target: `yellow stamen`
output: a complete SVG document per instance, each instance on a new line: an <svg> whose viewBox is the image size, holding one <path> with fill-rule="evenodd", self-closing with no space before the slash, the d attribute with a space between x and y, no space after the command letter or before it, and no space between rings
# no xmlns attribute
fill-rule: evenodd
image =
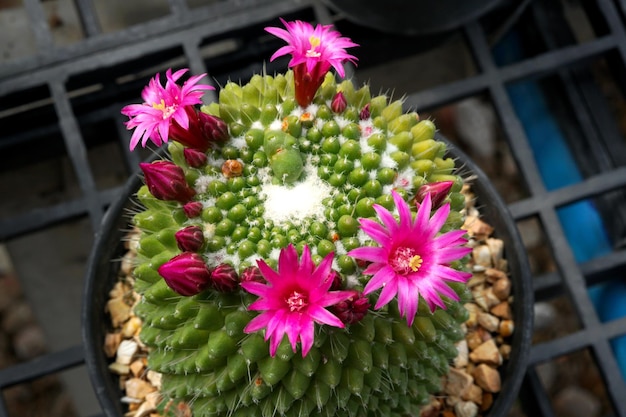
<svg viewBox="0 0 626 417"><path fill-rule="evenodd" d="M287 117L283 118L281 125L281 129L286 132L289 129L289 125Z"/></svg>
<svg viewBox="0 0 626 417"><path fill-rule="evenodd" d="M313 118L311 114L307 112L305 112L301 115L300 120L302 122L311 121Z"/></svg>
<svg viewBox="0 0 626 417"><path fill-rule="evenodd" d="M312 49L313 49L320 45L320 38L312 35L311 37L310 35L309 41Z"/></svg>
<svg viewBox="0 0 626 417"><path fill-rule="evenodd" d="M153 103L152 107L158 110L164 111L166 106L164 100L165 99L161 99L160 103Z"/></svg>
<svg viewBox="0 0 626 417"><path fill-rule="evenodd" d="M413 272L417 272L421 266L423 262L423 259L418 255L414 255L409 261L409 265Z"/></svg>

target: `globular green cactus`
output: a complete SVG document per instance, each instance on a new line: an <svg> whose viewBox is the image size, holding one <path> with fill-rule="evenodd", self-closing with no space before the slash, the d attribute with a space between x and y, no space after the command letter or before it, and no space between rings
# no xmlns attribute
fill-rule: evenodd
<svg viewBox="0 0 626 417"><path fill-rule="evenodd" d="M377 310L360 311L356 320L347 319L345 328L316 325L313 345L305 356L293 349L285 336L273 357L262 332L246 333L245 328L258 313L247 308L258 298L241 288L238 281L261 279L255 267L259 258L275 269L282 249L292 244L301 256L306 246L316 266L331 252L338 288L361 292L372 274L363 274L366 265L347 253L356 248L376 245L360 226L364 218L377 221L376 204L394 211L393 190L407 202L413 201L422 185L450 181L445 200L451 203L451 211L442 230L458 229L462 223L462 179L456 174L454 161L446 157L446 144L434 139L435 125L412 112L404 113L400 102L383 95L372 97L368 85L357 89L349 80L337 84L329 73L310 106L303 108L294 102L293 74L256 75L244 86L228 82L219 92L219 101L203 107L201 111L226 121L229 138L199 154L174 141L168 144L169 158L181 171L186 183L184 201L162 201L143 186L136 195L145 208L133 218L142 232L138 247L139 261L134 273L141 300L134 310L144 320L140 338L149 348L148 367L163 374L162 390L165 400L185 401L196 416L294 417L346 415L350 417L419 415L419 409L440 386L440 379L457 353L454 343L463 337L459 327L468 317L462 305L468 293L461 283L446 283L461 297L459 302L444 296L445 309L437 307L433 313L422 299L414 320L406 321L396 299ZM197 281L175 292L158 270L178 255ZM207 276L219 281L219 287L206 281ZM340 92L346 103L332 101ZM370 293L368 302L373 307L376 293ZM462 269L462 261L454 261L452 267ZM409 261L422 262L418 255Z"/></svg>

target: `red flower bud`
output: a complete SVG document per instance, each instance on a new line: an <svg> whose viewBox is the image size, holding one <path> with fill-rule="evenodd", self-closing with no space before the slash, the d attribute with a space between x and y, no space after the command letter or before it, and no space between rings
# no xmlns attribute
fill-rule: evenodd
<svg viewBox="0 0 626 417"><path fill-rule="evenodd" d="M338 113L343 113L344 111L347 107L347 101L344 94L340 91L340 92L336 93L331 102L331 108L333 112Z"/></svg>
<svg viewBox="0 0 626 417"><path fill-rule="evenodd" d="M196 252L200 250L205 241L202 229L197 226L188 226L180 230L175 233L175 238L178 246L182 251L187 252Z"/></svg>
<svg viewBox="0 0 626 417"><path fill-rule="evenodd" d="M197 110L194 106L186 106L185 108L189 121L187 130L181 126L173 119L169 131L170 138L190 148L203 152L205 152L212 144L224 142L228 137L228 131L226 123L222 120L216 117Z"/></svg>
<svg viewBox="0 0 626 417"><path fill-rule="evenodd" d="M425 184L420 186L414 198L415 203L421 204L428 193L431 197L432 206L432 210L435 210L441 206L446 197L449 193L454 183L453 181L444 181L440 182L436 182Z"/></svg>
<svg viewBox="0 0 626 417"><path fill-rule="evenodd" d="M217 291L224 292L229 292L234 291L237 287L239 283L239 278L237 273L233 266L229 264L224 263L217 266L212 272L210 278L213 286Z"/></svg>
<svg viewBox="0 0 626 417"><path fill-rule="evenodd" d="M254 282L265 283L266 281L261 272L259 268L255 266L250 266L245 268L240 277L241 282Z"/></svg>
<svg viewBox="0 0 626 417"><path fill-rule="evenodd" d="M328 279L332 280L332 283L329 290L332 291L342 290L344 288L342 275L337 272L338 271L332 270L331 269L330 275L329 273Z"/></svg>
<svg viewBox="0 0 626 417"><path fill-rule="evenodd" d="M178 201L184 204L190 200L196 193L187 183L183 170L178 166L171 162L162 160L151 163L141 163L139 164L144 174L145 181L151 194L157 199L171 201Z"/></svg>
<svg viewBox="0 0 626 417"><path fill-rule="evenodd" d="M197 201L193 201L185 204L184 203L183 209L185 213L188 218L193 218L197 217L201 214L203 207L202 203Z"/></svg>
<svg viewBox="0 0 626 417"><path fill-rule="evenodd" d="M212 143L222 143L229 139L228 126L221 118L207 114L203 112L198 112L199 118L199 122L203 133L206 138Z"/></svg>
<svg viewBox="0 0 626 417"><path fill-rule="evenodd" d="M184 148L183 153L185 159L187 163L190 167L197 168L203 167L207 162L207 157L206 153L192 148Z"/></svg>
<svg viewBox="0 0 626 417"><path fill-rule="evenodd" d="M205 290L211 284L211 274L202 257L195 253L185 252L176 256L158 268L158 273L162 276L169 287L180 295L187 296L193 296Z"/></svg>
<svg viewBox="0 0 626 417"><path fill-rule="evenodd" d="M359 119L361 120L365 120L369 119L371 115L370 109L370 105L368 102L361 110L359 114Z"/></svg>
<svg viewBox="0 0 626 417"><path fill-rule="evenodd" d="M353 324L359 322L367 313L370 306L369 300L361 293L355 290L352 290L353 296L330 307L331 312L337 316L344 324Z"/></svg>

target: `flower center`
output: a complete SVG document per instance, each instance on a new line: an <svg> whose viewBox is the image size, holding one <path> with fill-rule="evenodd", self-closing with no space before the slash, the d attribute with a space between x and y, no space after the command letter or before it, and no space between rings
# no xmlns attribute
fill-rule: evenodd
<svg viewBox="0 0 626 417"><path fill-rule="evenodd" d="M308 299L306 295L301 293L297 291L293 291L290 296L288 296L285 300L291 312L299 312L306 308L308 304Z"/></svg>
<svg viewBox="0 0 626 417"><path fill-rule="evenodd" d="M398 247L391 255L389 258L389 265L397 272L403 274L407 274L411 272L417 272L423 263L423 260L419 254L417 254L415 249L407 247Z"/></svg>
<svg viewBox="0 0 626 417"><path fill-rule="evenodd" d="M320 44L320 38L315 36L310 36L309 40L311 48L306 52L306 57L309 58L317 58L321 56L320 52L316 51L316 49Z"/></svg>
<svg viewBox="0 0 626 417"><path fill-rule="evenodd" d="M152 105L154 109L160 110L163 114L163 120L165 120L169 118L175 111L176 110L176 106L166 106L164 100L165 99L161 99L160 103L153 103Z"/></svg>

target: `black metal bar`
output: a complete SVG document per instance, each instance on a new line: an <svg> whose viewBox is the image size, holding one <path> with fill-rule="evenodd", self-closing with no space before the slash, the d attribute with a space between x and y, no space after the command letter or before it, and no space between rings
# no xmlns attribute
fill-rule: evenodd
<svg viewBox="0 0 626 417"><path fill-rule="evenodd" d="M74 3L79 14L82 27L85 36L90 37L98 36L101 32L101 26L92 0L74 0Z"/></svg>
<svg viewBox="0 0 626 417"><path fill-rule="evenodd" d="M3 395L0 395L0 417L9 417L8 411L5 400Z"/></svg>
<svg viewBox="0 0 626 417"><path fill-rule="evenodd" d="M85 146L77 123L74 117L63 83L57 80L50 83L50 89L58 115L59 122L63 135L68 153L77 176L81 190L85 197L85 201L93 229L97 230L101 222L103 214L103 210L97 199L95 182L88 161Z"/></svg>
<svg viewBox="0 0 626 417"><path fill-rule="evenodd" d="M525 387L530 387L532 398L532 402L523 404L527 415L531 416L554 417L555 415L550 399L534 367L530 366L527 372L525 383Z"/></svg>
<svg viewBox="0 0 626 417"><path fill-rule="evenodd" d="M22 383L28 382L43 376L59 372L80 365L84 362L84 353L82 345L78 345L56 352L50 353L27 362L21 363L5 369L0 370L0 388L5 388Z"/></svg>

